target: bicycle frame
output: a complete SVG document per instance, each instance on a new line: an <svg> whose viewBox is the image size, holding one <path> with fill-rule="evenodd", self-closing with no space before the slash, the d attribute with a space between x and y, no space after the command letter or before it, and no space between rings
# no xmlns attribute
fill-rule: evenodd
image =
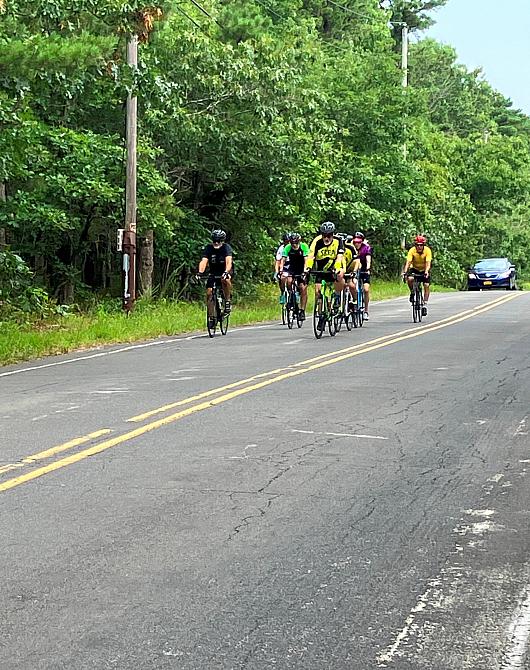
<svg viewBox="0 0 530 670"><path fill-rule="evenodd" d="M422 321L422 308L424 304L423 297L423 283L417 274L413 274L413 292L412 313L413 321L414 323Z"/></svg>
<svg viewBox="0 0 530 670"><path fill-rule="evenodd" d="M330 336L334 336L337 331L337 326L336 321L337 313L333 311L334 284L322 278L323 275L329 275L329 272L315 271L310 272L315 278L315 282L320 284L320 294L315 289L315 303L313 317L313 325L315 337L320 340L327 324ZM319 282L318 278L319 274L321 278Z"/></svg>

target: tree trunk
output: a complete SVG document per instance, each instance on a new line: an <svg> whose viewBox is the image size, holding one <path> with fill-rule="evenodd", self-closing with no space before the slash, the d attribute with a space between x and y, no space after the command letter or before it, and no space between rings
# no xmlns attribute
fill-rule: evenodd
<svg viewBox="0 0 530 670"><path fill-rule="evenodd" d="M4 227L0 227L0 250L6 247L6 231ZM4 181L0 181L0 203L6 202L6 186Z"/></svg>
<svg viewBox="0 0 530 670"><path fill-rule="evenodd" d="M152 292L154 260L153 249L154 235L153 230L149 230L141 240L140 253L140 286L141 294L149 296Z"/></svg>

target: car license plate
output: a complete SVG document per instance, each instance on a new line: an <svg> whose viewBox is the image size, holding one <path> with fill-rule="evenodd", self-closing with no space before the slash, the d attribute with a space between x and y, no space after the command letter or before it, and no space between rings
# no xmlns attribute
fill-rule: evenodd
<svg viewBox="0 0 530 670"><path fill-rule="evenodd" d="M486 280L488 281L484 281L483 284L484 285L492 285L492 281Z"/></svg>

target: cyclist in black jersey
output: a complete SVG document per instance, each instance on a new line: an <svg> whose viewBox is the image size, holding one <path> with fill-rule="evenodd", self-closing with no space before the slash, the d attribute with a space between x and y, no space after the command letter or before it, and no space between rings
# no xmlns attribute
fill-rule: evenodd
<svg viewBox="0 0 530 670"><path fill-rule="evenodd" d="M295 277L298 284L298 289L300 293L300 319L305 321L305 310L307 303L307 283L304 276L304 270L305 260L309 253L309 248L306 243L301 242L301 235L293 231L290 235L290 243L285 246L280 269L282 288L282 292L286 284L290 288Z"/></svg>
<svg viewBox="0 0 530 670"><path fill-rule="evenodd" d="M231 309L231 300L233 269L233 252L231 246L225 242L226 238L226 232L222 230L218 229L213 231L211 235L212 243L208 245L204 248L198 270L202 275L209 268L209 276L207 280L207 303L210 305L213 287L216 283L222 287L225 300L225 313L230 313Z"/></svg>

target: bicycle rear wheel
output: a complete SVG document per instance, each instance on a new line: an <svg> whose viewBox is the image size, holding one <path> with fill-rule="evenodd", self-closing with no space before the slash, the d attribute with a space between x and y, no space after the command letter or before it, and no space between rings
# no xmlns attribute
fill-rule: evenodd
<svg viewBox="0 0 530 670"><path fill-rule="evenodd" d="M314 334L317 339L321 339L325 326L325 317L323 311L323 300L322 296L315 299L315 304L313 314L313 326Z"/></svg>

